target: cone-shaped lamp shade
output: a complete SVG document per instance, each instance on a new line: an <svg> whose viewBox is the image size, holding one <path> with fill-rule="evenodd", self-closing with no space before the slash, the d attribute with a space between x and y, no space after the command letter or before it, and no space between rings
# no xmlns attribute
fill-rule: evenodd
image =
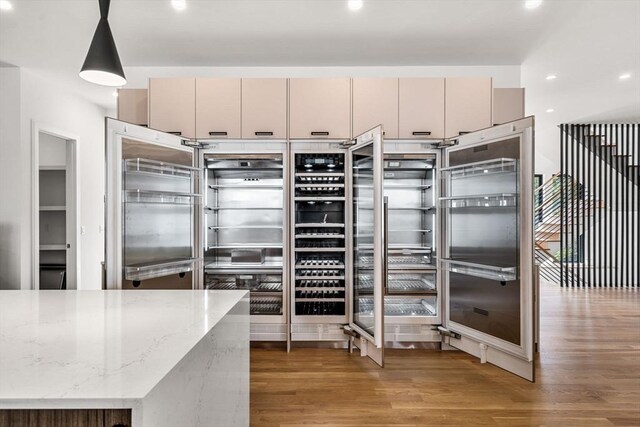
<svg viewBox="0 0 640 427"><path fill-rule="evenodd" d="M79 75L83 79L96 84L107 86L122 86L126 84L126 80L116 47L115 42L106 17L102 17L99 22L94 35L86 58Z"/></svg>

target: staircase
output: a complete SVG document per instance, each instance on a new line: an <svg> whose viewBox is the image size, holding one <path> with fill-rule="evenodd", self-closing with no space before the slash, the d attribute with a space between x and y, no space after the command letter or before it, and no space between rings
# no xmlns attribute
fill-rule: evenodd
<svg viewBox="0 0 640 427"><path fill-rule="evenodd" d="M588 124L590 125L568 125L567 129L572 137L590 151L602 159L617 172L637 186L640 185L640 160L637 145L629 143L629 139L634 140L634 133L637 133L637 127L629 127L622 124L618 125ZM635 134L635 140L637 143L637 134Z"/></svg>
<svg viewBox="0 0 640 427"><path fill-rule="evenodd" d="M597 209L602 209L603 203L587 193L584 187L571 177L555 174L546 182L534 190L534 199L536 203L534 210L535 231L534 235L535 247L535 260L539 264L541 277L548 281L560 284L568 280L572 282L583 282L582 278L575 277L570 268L564 269L564 278L561 272L561 262L565 262L565 266L573 263L575 254L560 254L560 260L556 255L560 249L561 240L575 238L570 234L577 229L583 229L582 225L588 217L593 218ZM562 198L563 194L570 196L563 203ZM563 205L567 207L565 213L562 209ZM554 243L558 248L554 249Z"/></svg>

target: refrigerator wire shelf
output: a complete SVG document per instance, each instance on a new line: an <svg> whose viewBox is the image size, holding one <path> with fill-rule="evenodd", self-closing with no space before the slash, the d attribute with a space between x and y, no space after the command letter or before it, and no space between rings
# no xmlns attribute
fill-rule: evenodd
<svg viewBox="0 0 640 427"><path fill-rule="evenodd" d="M452 259L441 259L443 265L449 272L462 274L498 281L512 281L517 279L518 275L517 266L495 266L484 264L473 263L465 261L460 261Z"/></svg>
<svg viewBox="0 0 640 427"><path fill-rule="evenodd" d="M341 316L345 314L345 302L310 301L301 301L296 303L296 315L301 316L307 315L316 316L328 316L339 315Z"/></svg>
<svg viewBox="0 0 640 427"><path fill-rule="evenodd" d="M336 270L322 269L320 270L298 270L295 277L296 280L344 280L343 270Z"/></svg>
<svg viewBox="0 0 640 427"><path fill-rule="evenodd" d="M343 279L337 279L315 280L303 280L297 279L296 283L296 287L307 288L325 288L344 287Z"/></svg>
<svg viewBox="0 0 640 427"><path fill-rule="evenodd" d="M297 234L296 233L295 238L310 239L329 238L342 239L346 236L344 234L336 233L331 233L313 232L311 233L303 233Z"/></svg>
<svg viewBox="0 0 640 427"><path fill-rule="evenodd" d="M458 166L448 167L440 170L445 178L456 179L472 177L484 176L503 173L512 173L517 171L518 160L510 158L497 158L499 159L494 159L470 163Z"/></svg>
<svg viewBox="0 0 640 427"><path fill-rule="evenodd" d="M344 270L344 263L341 259L337 259L318 257L300 257L297 262L295 266L296 269L311 269L315 270L334 269L340 269Z"/></svg>
<svg viewBox="0 0 640 427"><path fill-rule="evenodd" d="M330 280L315 282L308 281L304 280L296 283L296 290L319 290L336 289L340 289L345 290L345 284L338 280Z"/></svg>
<svg viewBox="0 0 640 427"><path fill-rule="evenodd" d="M344 173L324 173L326 174L318 173L296 173L296 182L299 184L344 184Z"/></svg>
<svg viewBox="0 0 640 427"><path fill-rule="evenodd" d="M344 247L339 245L337 242L324 242L321 241L317 242L299 242L296 246L297 249L329 249L344 250Z"/></svg>
<svg viewBox="0 0 640 427"><path fill-rule="evenodd" d="M235 280L231 281L215 281L207 280L207 289L224 290L249 290L253 292L282 292L282 282L262 282L255 286L238 286Z"/></svg>
<svg viewBox="0 0 640 427"><path fill-rule="evenodd" d="M423 277L409 274L389 274L387 281L387 290L395 292L403 292L412 293L431 292L437 289L434 282ZM359 276L359 291L373 291L373 280L371 276L365 275Z"/></svg>
<svg viewBox="0 0 640 427"><path fill-rule="evenodd" d="M393 256L388 256L387 260L389 267L393 268L395 266L403 267L412 266L418 266L421 268L429 267L431 264L431 256L401 255L391 255ZM360 256L359 261L360 265L367 266L373 266L373 257L369 256Z"/></svg>
<svg viewBox="0 0 640 427"><path fill-rule="evenodd" d="M485 208L508 207L518 207L518 194L514 193L499 193L497 194L462 195L462 196L445 197L439 198L444 207L449 209L464 208Z"/></svg>
<svg viewBox="0 0 640 427"><path fill-rule="evenodd" d="M196 193L184 193L165 191L161 191L138 189L127 189L123 191L123 203L155 204L189 205L199 204L201 199L201 195Z"/></svg>
<svg viewBox="0 0 640 427"><path fill-rule="evenodd" d="M416 299L393 299L395 300L385 299L384 308L385 316L408 317L414 316L425 317L425 316L430 317L436 316L436 311L434 306L425 299L421 299L418 303ZM373 301L369 298L360 298L359 303L359 309L360 313L373 314Z"/></svg>
<svg viewBox="0 0 640 427"><path fill-rule="evenodd" d="M273 298L262 297L258 298L250 298L250 315L278 315L282 314L282 302L280 298Z"/></svg>
<svg viewBox="0 0 640 427"><path fill-rule="evenodd" d="M191 179L195 175L197 175L202 171L198 168L190 167L188 166L141 158L124 159L124 173L138 173L162 177Z"/></svg>
<svg viewBox="0 0 640 427"><path fill-rule="evenodd" d="M170 275L190 272L200 267L202 258L174 258L172 259L162 260L136 264L128 265L124 267L126 280L137 281L147 280Z"/></svg>

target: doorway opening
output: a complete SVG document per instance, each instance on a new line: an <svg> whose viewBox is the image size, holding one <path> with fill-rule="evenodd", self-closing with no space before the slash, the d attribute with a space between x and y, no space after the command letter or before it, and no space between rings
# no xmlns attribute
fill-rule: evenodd
<svg viewBox="0 0 640 427"><path fill-rule="evenodd" d="M78 214L77 157L77 140L56 131L45 129L34 125L33 134L33 257L33 288L37 290L70 289L77 289L79 263L77 259L79 242L77 232Z"/></svg>

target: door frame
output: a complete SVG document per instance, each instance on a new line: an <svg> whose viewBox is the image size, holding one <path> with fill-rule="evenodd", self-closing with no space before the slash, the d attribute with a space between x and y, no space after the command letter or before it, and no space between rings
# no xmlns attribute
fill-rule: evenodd
<svg viewBox="0 0 640 427"><path fill-rule="evenodd" d="M78 161L79 139L74 133L31 120L31 175L32 183L31 190L32 216L31 220L32 244L32 274L31 289L40 290L40 248L39 228L40 222L39 197L40 193L39 182L40 158L39 154L40 144L40 134L43 133L66 141L66 174L67 178L66 189L71 189L72 198L67 197L70 202L66 209L66 226L67 244L71 243L71 247L66 249L67 271L66 279L67 283L67 289L78 289L81 265L80 260L80 235L79 231L80 217L80 194L78 174Z"/></svg>

